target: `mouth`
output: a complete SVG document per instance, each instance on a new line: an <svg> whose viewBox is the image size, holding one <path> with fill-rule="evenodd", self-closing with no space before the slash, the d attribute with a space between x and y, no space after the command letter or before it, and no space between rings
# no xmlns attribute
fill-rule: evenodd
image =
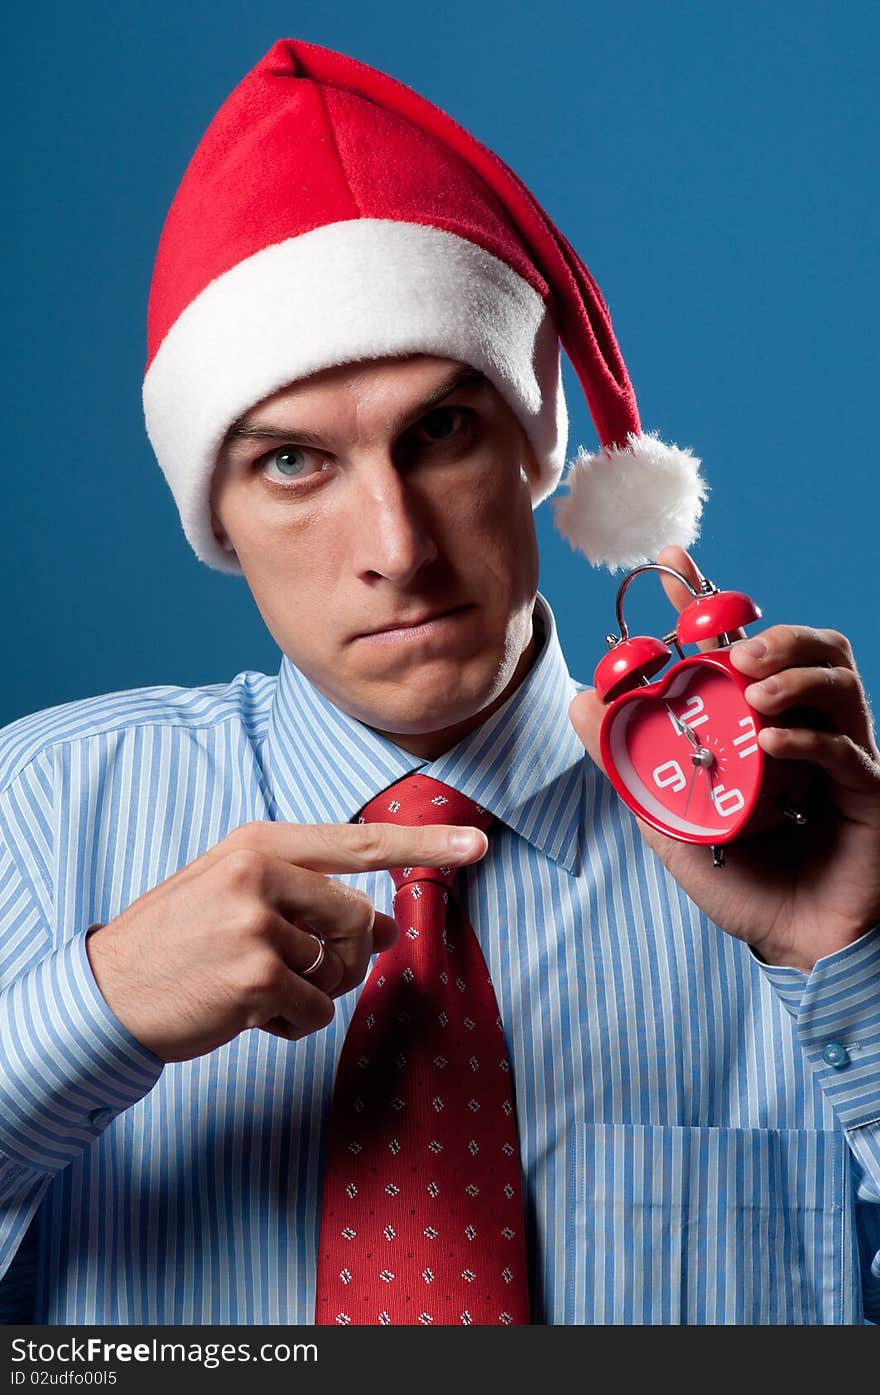
<svg viewBox="0 0 880 1395"><path fill-rule="evenodd" d="M355 638L378 642L392 642L424 637L439 633L455 624L457 617L470 608L470 605L461 605L443 611L427 612L408 621L393 622L385 627L357 635Z"/></svg>

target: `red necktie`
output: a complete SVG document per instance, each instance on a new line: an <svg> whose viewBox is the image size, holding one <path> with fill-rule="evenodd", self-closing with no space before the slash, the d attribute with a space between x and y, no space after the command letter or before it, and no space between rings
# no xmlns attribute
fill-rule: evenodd
<svg viewBox="0 0 880 1395"><path fill-rule="evenodd" d="M530 1321L520 1165L512 1076L495 993L476 937L453 893L458 868L407 867L390 871L395 883L394 914L402 934L394 947L378 956L356 1006L339 1061L326 1140L315 1319L317 1324L525 1324ZM489 830L494 816L449 786L425 775L413 773L365 805L358 822L466 824Z"/></svg>

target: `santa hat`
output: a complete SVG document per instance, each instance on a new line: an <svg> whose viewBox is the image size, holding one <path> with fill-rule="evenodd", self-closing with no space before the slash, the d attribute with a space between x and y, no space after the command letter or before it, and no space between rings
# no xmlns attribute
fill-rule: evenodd
<svg viewBox="0 0 880 1395"><path fill-rule="evenodd" d="M560 339L583 388L598 437L598 451L579 450L563 481L570 493L553 501L558 530L593 563L615 570L653 558L662 545L693 543L707 490L694 455L642 432L634 393L602 296L582 260L511 168L445 113L396 79L345 55L299 40L281 39L241 81L215 115L186 169L162 230L151 285L143 398L148 436L177 503L186 536L200 559L218 570L240 574L238 560L217 541L210 523L210 488L219 449L230 426L255 403L308 374L358 360L421 353L457 360L481 371L517 415L534 449L539 471L530 477L534 508L556 488L565 463L568 419L560 372Z"/></svg>

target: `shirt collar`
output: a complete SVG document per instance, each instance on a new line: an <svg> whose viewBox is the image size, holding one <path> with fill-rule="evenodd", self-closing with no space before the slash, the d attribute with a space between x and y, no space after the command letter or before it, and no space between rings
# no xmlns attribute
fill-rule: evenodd
<svg viewBox="0 0 880 1395"><path fill-rule="evenodd" d="M571 679L560 647L555 619L547 600L538 591L535 605L546 632L543 647L532 669L510 698L478 727L432 762L415 756L334 705L284 655L272 700L263 762L276 817L299 823L349 822L370 799L407 774L417 770L448 783L484 807L540 851L574 874L579 864L579 835L583 824L584 778L592 766L568 716L568 705L580 687Z"/></svg>

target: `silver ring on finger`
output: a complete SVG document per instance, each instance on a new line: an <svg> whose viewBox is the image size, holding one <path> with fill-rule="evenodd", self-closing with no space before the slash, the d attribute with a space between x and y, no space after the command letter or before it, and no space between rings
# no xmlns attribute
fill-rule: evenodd
<svg viewBox="0 0 880 1395"><path fill-rule="evenodd" d="M302 977L309 977L314 974L320 969L325 957L325 942L317 936L312 935L318 946L318 951L313 963L305 969L301 969L299 972Z"/></svg>

